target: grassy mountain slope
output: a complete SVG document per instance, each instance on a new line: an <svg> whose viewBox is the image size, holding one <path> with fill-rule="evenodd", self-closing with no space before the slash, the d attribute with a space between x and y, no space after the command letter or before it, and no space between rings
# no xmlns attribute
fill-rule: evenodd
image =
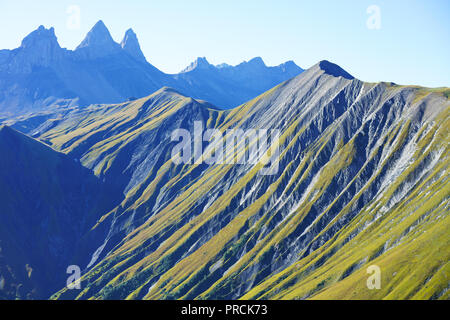
<svg viewBox="0 0 450 320"><path fill-rule="evenodd" d="M446 298L448 294L448 206L449 186L447 182L449 110L448 89L430 89L381 83L373 84L359 81L334 64L324 61L234 110L221 111L165 88L148 97L124 104L91 108L59 121L41 134L40 139L78 159L101 179L121 187L126 198L122 203L99 221L93 230L109 230L104 242L93 255L89 269L83 277L81 291L61 289L53 298L103 299L120 298L134 299L327 298ZM281 130L279 168L275 175L260 175L261 163L237 165L175 165L170 159L170 132L180 127L193 132L193 121L201 121L204 127L215 128L226 134L228 128ZM368 290L366 267L373 264L378 265L382 273L382 290ZM248 150L242 140L236 150L241 155Z"/></svg>

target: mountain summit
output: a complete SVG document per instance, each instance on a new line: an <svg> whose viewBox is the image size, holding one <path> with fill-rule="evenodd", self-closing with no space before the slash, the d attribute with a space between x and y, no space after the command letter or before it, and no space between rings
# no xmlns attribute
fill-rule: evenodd
<svg viewBox="0 0 450 320"><path fill-rule="evenodd" d="M206 57L199 57L187 67L183 70L182 69L181 73L184 73L196 70L203 69L208 69L212 67L214 67L207 61Z"/></svg>
<svg viewBox="0 0 450 320"><path fill-rule="evenodd" d="M126 51L131 56L135 58L139 61L146 62L146 59L144 55L141 50L137 37L134 31L130 28L126 32L124 37L120 45L121 45L122 49Z"/></svg>
<svg viewBox="0 0 450 320"><path fill-rule="evenodd" d="M103 22L103 21L99 20L91 29L88 33L85 38L80 44L77 48L78 49L91 46L99 46L110 45L115 43L109 31Z"/></svg>
<svg viewBox="0 0 450 320"><path fill-rule="evenodd" d="M32 32L23 39L21 44L21 48L26 49L31 49L31 48L35 50L39 47L51 47L60 48L59 44L58 44L54 29L53 27L47 29L42 25Z"/></svg>
<svg viewBox="0 0 450 320"><path fill-rule="evenodd" d="M256 57L247 62L247 64L254 66L265 67L266 65L261 57Z"/></svg>
<svg viewBox="0 0 450 320"><path fill-rule="evenodd" d="M319 69L323 71L327 74L331 75L335 77L342 77L351 80L355 78L339 66L326 60L323 60L313 67L313 69Z"/></svg>
<svg viewBox="0 0 450 320"><path fill-rule="evenodd" d="M115 42L112 37L109 31L105 25L102 20L99 20L88 33L84 40L80 44L75 51L83 54L85 58L95 58L100 56L104 56L109 54L116 53L120 49L120 45Z"/></svg>
<svg viewBox="0 0 450 320"><path fill-rule="evenodd" d="M26 73L31 72L34 66L47 67L55 63L61 59L64 53L64 49L62 49L58 43L53 27L48 29L41 25L35 30L26 36L22 41L20 47L14 50L0 50L0 75L3 70L13 74L18 73Z"/></svg>

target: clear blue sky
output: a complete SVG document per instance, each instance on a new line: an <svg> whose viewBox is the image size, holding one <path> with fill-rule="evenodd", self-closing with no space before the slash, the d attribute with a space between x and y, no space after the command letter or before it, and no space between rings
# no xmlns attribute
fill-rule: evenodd
<svg viewBox="0 0 450 320"><path fill-rule="evenodd" d="M450 43L450 0L391 0L387 1L371 0L311 0L306 1L292 0L267 1L263 0L205 0L153 1L136 0L120 1L42 0L38 1L0 0L0 48L12 49L19 46L22 38L41 24L47 27L54 26L61 46L74 49L97 20L102 19L110 30L114 39L119 42L127 28L132 27L138 35L143 51L149 62L165 72L172 73L178 72L198 56L205 56L213 64L225 63L234 64L260 55L268 65L276 65L288 60L294 60L300 67L307 68L324 58L336 63L361 80L370 81L393 81L400 84L417 84L427 86L450 86L450 65L449 61ZM366 22L372 14L365 12L370 5L378 5L381 15L381 29L368 29ZM76 29L66 27L69 16L67 10L70 5L78 5L80 9L80 27Z"/></svg>

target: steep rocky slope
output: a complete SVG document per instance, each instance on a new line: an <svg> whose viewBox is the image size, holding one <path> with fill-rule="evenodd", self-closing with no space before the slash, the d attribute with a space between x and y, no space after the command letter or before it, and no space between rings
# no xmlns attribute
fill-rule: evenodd
<svg viewBox="0 0 450 320"><path fill-rule="evenodd" d="M126 199L97 223L90 234L106 234L104 243L88 255L92 258L83 277L81 291L62 289L53 298L105 299L112 298L145 299L184 298L296 298L448 298L449 222L448 198L449 89L431 89L382 83L364 83L330 62L322 61L307 71L233 110L221 111L166 88L149 97L119 105L95 106L44 126L39 133L41 140L78 159L101 178L122 188ZM219 129L224 135L229 128L280 130L279 170L270 175L261 175L262 162L237 165L207 164L175 165L171 160L171 131L181 127L193 133L194 121L200 121L204 127ZM382 272L382 290L368 290L366 267L377 264ZM247 151L247 146L241 140L236 148L239 157Z"/></svg>

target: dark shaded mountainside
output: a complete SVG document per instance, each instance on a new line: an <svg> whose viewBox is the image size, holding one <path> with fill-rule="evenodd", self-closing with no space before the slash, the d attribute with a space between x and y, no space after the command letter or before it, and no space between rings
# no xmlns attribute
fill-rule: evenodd
<svg viewBox="0 0 450 320"><path fill-rule="evenodd" d="M431 89L382 83L366 83L354 78L338 66L324 60L298 76L231 110L220 110L207 103L190 98L173 89L163 88L144 98L113 105L95 105L27 122L26 118L11 126L30 133L56 150L78 161L93 172L105 185L122 190L123 201L96 221L83 238L96 240L95 245L79 249L83 256L81 290L71 290L62 287L52 295L53 299L357 299L449 299L449 204L450 188L448 179L450 110L449 89ZM228 129L280 129L279 169L271 175L261 175L262 162L239 164L175 164L171 159L171 133L179 127L194 132L194 121L200 121L204 128L216 128L227 138ZM368 290L366 268L371 265L378 265L383 273L381 290ZM240 140L234 150L238 158L247 154L246 141ZM250 138L247 142L266 152L272 146L258 144ZM205 141L205 145L214 146L213 141ZM212 156L205 151L205 159Z"/></svg>
<svg viewBox="0 0 450 320"><path fill-rule="evenodd" d="M222 108L231 108L251 99L276 85L297 75L304 71L292 62L287 62L276 67L267 67L259 57L235 66L224 65L216 66L209 64L205 58L199 58L181 73L172 75L164 73L148 63L141 50L135 33L129 28L120 44L115 42L103 22L99 21L76 49L72 51L60 47L53 28L47 29L41 26L24 38L20 47L13 50L0 50L0 116L9 117L13 115L64 107L83 106L95 103L116 103L149 95L164 86L170 86L191 97L206 100Z"/></svg>
<svg viewBox="0 0 450 320"><path fill-rule="evenodd" d="M80 264L86 263L81 257L77 257L77 250L83 241L83 237L102 215L120 200L120 193L104 185L88 170L65 155L55 151L43 144L5 126L0 126L0 290L0 299L21 299L46 297L66 283L66 269L71 263ZM92 243L83 243L83 250L95 245L95 239L91 239Z"/></svg>

